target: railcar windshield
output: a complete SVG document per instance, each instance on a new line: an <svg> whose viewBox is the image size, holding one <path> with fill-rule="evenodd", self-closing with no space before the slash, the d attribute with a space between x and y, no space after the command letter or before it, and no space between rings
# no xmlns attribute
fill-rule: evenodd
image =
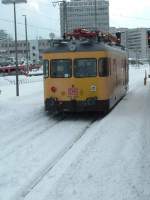
<svg viewBox="0 0 150 200"><path fill-rule="evenodd" d="M50 71L51 77L56 78L68 78L72 76L72 61L69 59L59 59L55 60L51 60L51 69Z"/></svg>
<svg viewBox="0 0 150 200"><path fill-rule="evenodd" d="M74 76L79 78L80 77L95 77L97 74L97 60L92 58L93 59L75 59L74 62Z"/></svg>

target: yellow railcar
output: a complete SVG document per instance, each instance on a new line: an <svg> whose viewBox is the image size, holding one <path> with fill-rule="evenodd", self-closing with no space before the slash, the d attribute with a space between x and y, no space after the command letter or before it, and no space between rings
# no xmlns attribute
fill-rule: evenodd
<svg viewBox="0 0 150 200"><path fill-rule="evenodd" d="M76 112L87 111L102 111L107 112L126 94L128 87L128 69L127 56L125 51L120 47L113 45L109 45L105 43L101 42L93 41L94 42L77 40L75 41L61 41L56 44L52 47L44 52L43 57L44 62L43 66L44 72L44 94L45 110L50 111L56 110L59 111L72 111Z"/></svg>

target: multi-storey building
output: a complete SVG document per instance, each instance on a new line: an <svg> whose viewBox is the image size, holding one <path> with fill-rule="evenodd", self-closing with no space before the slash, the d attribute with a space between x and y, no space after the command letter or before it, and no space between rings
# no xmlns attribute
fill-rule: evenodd
<svg viewBox="0 0 150 200"><path fill-rule="evenodd" d="M122 38L122 46L123 44L126 48L128 52L128 54L130 58L141 59L147 59L149 56L149 49L147 41L147 34L148 28L133 28L135 29L119 28L111 27L110 30L111 33L114 33L119 31L121 32L123 37Z"/></svg>
<svg viewBox="0 0 150 200"><path fill-rule="evenodd" d="M72 0L69 2L64 1L60 6L60 19L61 35L65 34L64 33L64 32L73 31L73 29L81 27L83 28L87 28L91 30L99 29L97 30L99 30L108 32L109 28L109 1L107 0Z"/></svg>
<svg viewBox="0 0 150 200"><path fill-rule="evenodd" d="M8 38L8 34L3 30L0 30L0 40L6 40Z"/></svg>
<svg viewBox="0 0 150 200"><path fill-rule="evenodd" d="M29 48L28 52L29 60L33 63L40 61L42 58L42 53L45 49L49 48L50 44L49 40L47 39L42 39L38 40L34 40L28 41L28 50ZM0 41L0 57L3 58L10 57L15 58L15 43L14 41L2 40L4 41ZM18 56L18 58L19 62L25 60L26 60L26 42L25 40L21 40L17 42Z"/></svg>
<svg viewBox="0 0 150 200"><path fill-rule="evenodd" d="M126 44L127 46L129 57L134 58L140 59L144 59L148 58L148 52L147 35L147 30L149 29L143 28L138 28L134 29L129 29L127 32L127 44Z"/></svg>

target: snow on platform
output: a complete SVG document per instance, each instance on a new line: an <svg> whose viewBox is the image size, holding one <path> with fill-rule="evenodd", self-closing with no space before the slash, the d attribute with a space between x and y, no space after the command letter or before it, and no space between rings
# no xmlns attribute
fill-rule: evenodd
<svg viewBox="0 0 150 200"><path fill-rule="evenodd" d="M130 89L126 97L105 117L96 121L86 132L62 157L53 167L43 173L43 170L54 158L59 157L58 151L61 149L65 150L84 129L89 124L90 120L85 119L67 120L58 122L55 118L46 115L43 109L43 87L42 82L33 82L23 85L20 98L14 97L13 85L2 86L2 91L5 87L8 92L3 92L0 98L0 119L2 123L0 127L0 200L99 200L149 200L150 198L150 94L150 82L144 87L144 80L145 67L136 68L130 67ZM0 83L5 81L0 80Z"/></svg>

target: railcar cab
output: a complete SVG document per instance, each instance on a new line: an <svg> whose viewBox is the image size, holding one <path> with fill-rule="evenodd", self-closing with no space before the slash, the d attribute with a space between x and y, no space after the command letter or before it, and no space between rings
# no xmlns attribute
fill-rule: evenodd
<svg viewBox="0 0 150 200"><path fill-rule="evenodd" d="M109 74L109 66L110 64L108 56L104 56L102 59L102 57L97 60L95 59L93 55L93 58L83 58L85 57L75 59L75 60L63 58L60 59L44 60L44 76L45 78L49 76L53 78L67 78L71 77L73 72L75 77L81 76L85 76L87 75L83 73L89 73L89 76L95 76L93 75L97 73L97 65L98 67L98 73L100 77L108 76ZM104 33L99 31L88 31L87 29L83 28L79 28L72 31L74 32L68 33L64 33L63 39L61 40L52 40L51 45L56 52L58 51L57 46L60 50L60 52L63 52L63 48L68 47L67 51L73 52L78 51L78 47L79 45L86 46L91 48L95 42L96 41L100 43L103 42L111 46L114 45L119 46L123 49L124 48L120 45L121 41L121 35L118 31L116 34L116 37L108 33ZM74 66L74 68L72 71L72 66Z"/></svg>

